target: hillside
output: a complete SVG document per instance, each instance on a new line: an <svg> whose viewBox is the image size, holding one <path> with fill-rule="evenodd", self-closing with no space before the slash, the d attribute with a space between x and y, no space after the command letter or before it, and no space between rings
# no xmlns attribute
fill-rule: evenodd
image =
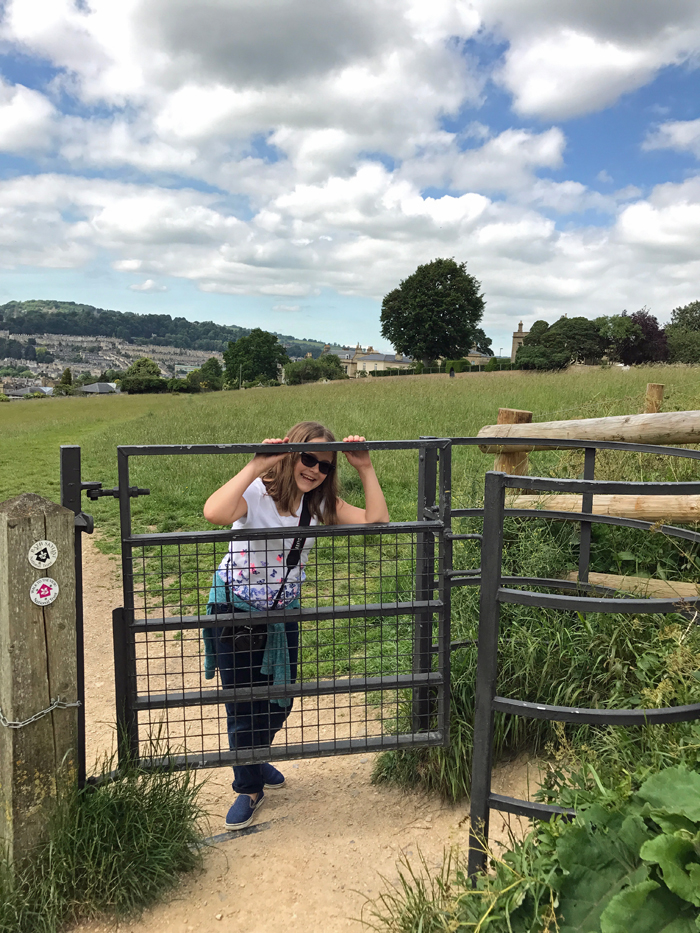
<svg viewBox="0 0 700 933"><path fill-rule="evenodd" d="M224 351L229 343L250 332L250 328L206 322L189 321L183 317L172 317L166 314L140 314L110 310L73 302L49 300L29 300L25 301L12 301L0 306L0 328L14 334L60 334L69 336L100 337L112 337L145 345L169 346L207 351ZM299 356L311 351L315 357L321 352L325 342L299 338L289 335L275 334L291 356Z"/></svg>

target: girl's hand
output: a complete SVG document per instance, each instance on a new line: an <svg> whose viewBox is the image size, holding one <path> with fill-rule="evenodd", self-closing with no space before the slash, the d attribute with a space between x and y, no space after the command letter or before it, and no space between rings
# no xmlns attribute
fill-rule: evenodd
<svg viewBox="0 0 700 933"><path fill-rule="evenodd" d="M369 451L357 450L351 451L344 451L346 457L348 461L358 472L371 468L371 461ZM343 438L343 443L354 442L364 442L366 437L357 435L353 435Z"/></svg>
<svg viewBox="0 0 700 933"><path fill-rule="evenodd" d="M289 454L285 453L281 454L270 454L256 454L251 462L259 471L259 475L263 475L271 469L276 464ZM265 438L262 443L268 445L283 444L289 442L289 437L281 438Z"/></svg>

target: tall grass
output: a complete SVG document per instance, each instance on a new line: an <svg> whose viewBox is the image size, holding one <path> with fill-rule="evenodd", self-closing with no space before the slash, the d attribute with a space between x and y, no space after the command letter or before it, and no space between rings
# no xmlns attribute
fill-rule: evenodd
<svg viewBox="0 0 700 933"><path fill-rule="evenodd" d="M134 766L122 772L117 780L86 787L82 792L72 785L63 790L49 828L48 840L24 864L11 866L5 861L0 862L0 933L55 933L67 924L98 915L122 918L136 915L177 884L181 874L198 866L203 814L198 802L199 787L192 772L168 770L146 772ZM112 762L104 762L104 774L109 772Z"/></svg>
<svg viewBox="0 0 700 933"><path fill-rule="evenodd" d="M605 708L647 708L700 703L700 628L681 616L576 613L502 604L497 692L502 696L562 706ZM453 591L453 638L473 641L452 654L450 744L447 748L429 748L385 753L378 759L373 779L411 786L418 784L453 801L469 795L477 660L478 588ZM511 757L526 749L535 754L566 747L573 767L582 759L599 758L603 772L618 775L641 765L666 765L685 759L693 728L691 724L633 729L580 727L499 714L495 715L494 750L496 760ZM504 574L556 577L573 566L577 544L575 528L556 522L509 520L505 529ZM405 725L409 722L410 706L404 708Z"/></svg>

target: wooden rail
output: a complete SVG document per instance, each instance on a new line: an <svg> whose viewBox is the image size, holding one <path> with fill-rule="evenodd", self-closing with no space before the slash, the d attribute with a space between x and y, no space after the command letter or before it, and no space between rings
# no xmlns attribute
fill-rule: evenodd
<svg viewBox="0 0 700 933"><path fill-rule="evenodd" d="M480 445L480 450L485 453L511 453L531 451L560 449L556 443L557 439L598 440L656 445L700 444L700 411L693 411L617 416L603 418L521 424L498 424L482 427L476 437L501 437L516 441L518 437L534 437L551 439L551 443L536 446L526 445Z"/></svg>
<svg viewBox="0 0 700 933"><path fill-rule="evenodd" d="M608 515L653 522L680 523L689 523L700 522L700 496L647 496L597 495L593 498L592 514ZM537 509L548 511L559 511L582 512L582 496L565 494L544 496L532 495L518 495L508 496L506 500L506 508Z"/></svg>

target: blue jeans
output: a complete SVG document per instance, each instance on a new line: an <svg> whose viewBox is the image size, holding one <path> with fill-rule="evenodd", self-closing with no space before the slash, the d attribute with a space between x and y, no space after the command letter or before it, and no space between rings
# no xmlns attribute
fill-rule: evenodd
<svg viewBox="0 0 700 933"><path fill-rule="evenodd" d="M250 701L232 701L226 703L228 740L231 750L269 746L289 715L294 702L285 708L263 698ZM261 673L264 649L253 651L234 651L231 627L215 628L217 663L223 687L228 688L272 684L272 677ZM237 793L253 794L263 790L262 764L235 765L233 788ZM297 621L286 621L285 628L290 657L291 681L295 682L297 674L299 627Z"/></svg>

